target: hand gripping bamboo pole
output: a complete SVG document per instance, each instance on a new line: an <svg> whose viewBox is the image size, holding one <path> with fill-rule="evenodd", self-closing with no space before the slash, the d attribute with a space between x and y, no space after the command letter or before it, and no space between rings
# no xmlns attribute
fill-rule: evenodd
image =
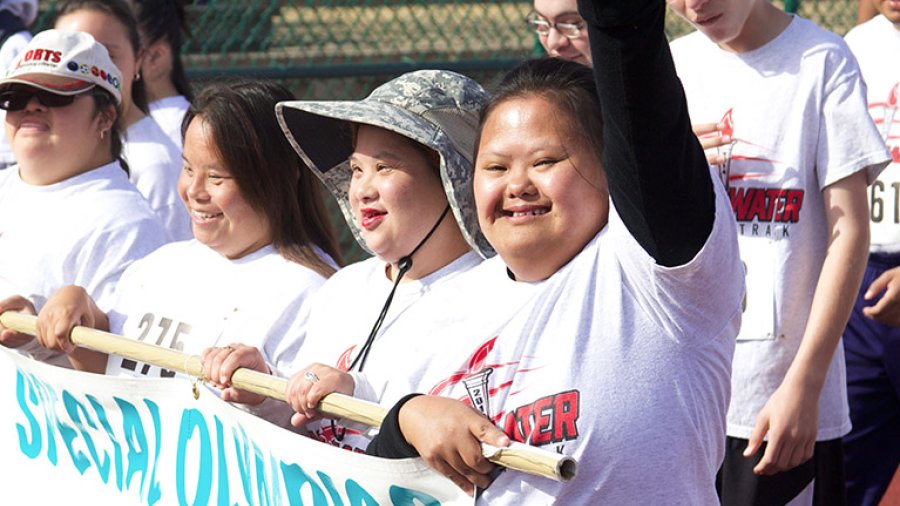
<svg viewBox="0 0 900 506"><path fill-rule="evenodd" d="M202 365L199 357L87 327L76 326L70 335L73 344L109 354L115 354L202 379ZM578 463L571 457L516 443L504 449L482 443L483 454L492 462L504 467L565 482L575 478ZM320 401L318 408L322 413L375 427L380 426L388 410L380 405L333 392ZM287 380L241 367L232 375L232 385L239 389L284 401ZM36 317L8 311L0 314L0 325L9 329L32 335L36 334Z"/></svg>

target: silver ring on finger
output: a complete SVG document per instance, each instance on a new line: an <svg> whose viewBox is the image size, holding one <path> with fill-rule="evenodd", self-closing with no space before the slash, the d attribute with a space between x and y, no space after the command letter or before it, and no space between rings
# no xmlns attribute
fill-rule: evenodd
<svg viewBox="0 0 900 506"><path fill-rule="evenodd" d="M318 382L320 378L313 372L311 371L306 371L304 374L304 378L308 381L312 383L314 383Z"/></svg>

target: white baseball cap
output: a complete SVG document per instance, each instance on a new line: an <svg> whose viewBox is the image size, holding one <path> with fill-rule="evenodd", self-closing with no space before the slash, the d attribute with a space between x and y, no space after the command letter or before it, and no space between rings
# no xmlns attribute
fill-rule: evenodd
<svg viewBox="0 0 900 506"><path fill-rule="evenodd" d="M106 90L114 96L117 103L121 102L122 75L118 68L111 62L107 49L89 34L82 32L71 32L52 29L37 33L11 64L5 77L0 80L0 92L10 88L11 84L22 84L38 88L59 95L74 95L97 86Z"/></svg>

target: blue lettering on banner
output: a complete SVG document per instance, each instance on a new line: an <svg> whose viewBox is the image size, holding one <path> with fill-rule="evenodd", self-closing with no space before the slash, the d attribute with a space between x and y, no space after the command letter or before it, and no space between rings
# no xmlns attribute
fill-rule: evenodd
<svg viewBox="0 0 900 506"><path fill-rule="evenodd" d="M266 479L265 468L263 457L263 453L257 449L255 453L255 458L257 482L257 492L258 502L255 504L269 506L271 502L269 499L270 489L269 483Z"/></svg>
<svg viewBox="0 0 900 506"><path fill-rule="evenodd" d="M58 426L65 445L78 471L83 475L89 466L90 468L90 462L82 451L74 449L74 441L77 435L75 430L66 424L60 422ZM78 413L78 407L86 415L84 408L69 392L63 391L63 402L69 415L77 424L81 424L81 418ZM92 450L96 456L96 450L93 446L93 442L87 439L86 443ZM102 480L104 475L102 467L98 469ZM106 471L106 479L108 479L108 465Z"/></svg>
<svg viewBox="0 0 900 506"><path fill-rule="evenodd" d="M153 402L148 399L143 400L147 406L150 413L154 428L154 434L156 434L156 439L155 457L154 462L159 462L159 457L162 440L161 418L159 414L158 406ZM160 499L161 495L160 487L156 477L156 473L157 465L152 465L150 484L147 495L148 500L148 504L153 504Z"/></svg>
<svg viewBox="0 0 900 506"><path fill-rule="evenodd" d="M29 427L27 429L22 425L17 423L16 426L21 452L29 458L34 459L38 457L40 453L42 445L41 431L37 420L29 408L26 399L25 386L26 380L21 370L17 370L16 381L16 397L20 408L27 419ZM28 388L28 398L33 406L38 406L37 395L34 388ZM27 431L30 430L31 437L29 439Z"/></svg>
<svg viewBox="0 0 900 506"><path fill-rule="evenodd" d="M132 404L119 398L112 398L122 412L124 439L128 447L127 459L128 465L125 480L125 486L130 488L132 479L136 473L140 472L139 490L144 491L145 483L147 484L146 494L147 504L154 504L159 501L161 494L160 485L156 477L156 465L151 466L150 451L145 430L137 408ZM150 412L156 438L155 457L152 462L158 462L161 445L161 424L158 406L151 401L145 399L145 404ZM148 472L150 474L148 482Z"/></svg>
<svg viewBox="0 0 900 506"><path fill-rule="evenodd" d="M350 506L378 506L378 502L364 489L356 482L349 478L346 483L346 488L348 499Z"/></svg>
<svg viewBox="0 0 900 506"><path fill-rule="evenodd" d="M300 506L304 504L301 493L303 488L308 486L313 501L312 504L316 506L328 504L325 494L312 478L297 464L288 464L281 462L281 468L286 490L289 503L292 506Z"/></svg>
<svg viewBox="0 0 900 506"><path fill-rule="evenodd" d="M340 495L334 485L332 478L328 475L318 470L317 475L322 482L331 499L334 506L343 506L343 502Z"/></svg>
<svg viewBox="0 0 900 506"><path fill-rule="evenodd" d="M176 457L176 488L179 504L205 505L209 503L212 483L212 453L208 427L202 413L195 409L188 409L183 412L179 434ZM197 487L193 501L187 502L185 486L185 464L188 442L197 431L200 446L199 455L200 459L198 465Z"/></svg>
<svg viewBox="0 0 900 506"><path fill-rule="evenodd" d="M98 421L103 428L109 440L113 447L114 455L116 486L118 490L122 491L123 481L123 473L122 452L120 443L118 442L108 421L105 410L100 402L94 397L90 395L85 395L97 415ZM104 478L104 483L107 481Z"/></svg>
<svg viewBox="0 0 900 506"><path fill-rule="evenodd" d="M223 430L222 424L218 417L214 417L216 426L216 437L218 468L218 480L217 497L219 506L229 506L229 484L227 468L227 463L224 452L225 448Z"/></svg>
<svg viewBox="0 0 900 506"><path fill-rule="evenodd" d="M132 478L136 473L141 472L138 493L150 505L157 503L161 497L160 485L156 479L156 465L159 457L161 425L158 408L152 401L145 400L156 436L156 452L152 461L144 424L138 409L130 403L118 398L113 398L122 415L122 433L115 432L101 402L89 394L81 401L66 389L58 395L55 389L31 374L17 369L16 384L17 403L25 418L25 424L16 423L19 445L22 454L31 459L38 459L45 447L47 459L52 465L57 466L56 437L61 439L75 469L83 476L93 467L102 482L107 485L112 477L117 490L132 489ZM60 398L64 409L58 412L55 401ZM123 458L122 441L127 445L127 455ZM45 425L41 425L39 417L43 418ZM122 471L127 461L127 471Z"/></svg>
<svg viewBox="0 0 900 506"><path fill-rule="evenodd" d="M252 491L250 485L251 478L250 473L249 439L241 428L233 432L233 437L238 467L239 475L241 479L242 489L246 500L248 504L252 503Z"/></svg>
<svg viewBox="0 0 900 506"><path fill-rule="evenodd" d="M394 485L390 487L389 492L393 506L440 506L440 502L432 496L423 492Z"/></svg>
<svg viewBox="0 0 900 506"><path fill-rule="evenodd" d="M15 424L21 454L30 459L44 458L54 466L59 466L56 439L60 438L71 467L86 479L95 476L105 485L137 495L148 505L162 503L231 505L230 479L239 478L244 503L265 506L281 504L316 506L373 506L379 504L373 495L354 479L346 479L342 485L324 471L314 469L309 472L296 463L278 460L269 452L263 450L251 439L240 425L227 426L215 415L205 415L198 409L182 409L175 454L174 489L166 491L157 477L162 442L163 426L159 405L147 398L136 404L113 396L111 402L104 402L89 394L77 395L65 389L58 390L29 372L17 368L15 394L21 417ZM427 493L394 485L389 487L390 503L397 506L440 506L440 502ZM163 467L161 471L171 476L171 467ZM192 495L187 487L196 482Z"/></svg>

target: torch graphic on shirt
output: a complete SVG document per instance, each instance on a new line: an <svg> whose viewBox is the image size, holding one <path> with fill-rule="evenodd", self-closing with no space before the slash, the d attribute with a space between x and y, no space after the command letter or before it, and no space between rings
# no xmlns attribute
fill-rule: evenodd
<svg viewBox="0 0 900 506"><path fill-rule="evenodd" d="M737 142L733 135L734 127L732 116L733 109L729 109L719 122L724 125L720 132L720 136L727 136L731 137L731 142L723 145L717 146L717 153L725 158L723 162L716 165L721 179L726 189L730 187L730 166L732 158L732 151L734 146Z"/></svg>
<svg viewBox="0 0 900 506"><path fill-rule="evenodd" d="M883 107L883 121L881 129L881 134L884 141L888 141L894 118L897 109L898 101L900 101L900 81L893 86L890 92L887 100Z"/></svg>
<svg viewBox="0 0 900 506"><path fill-rule="evenodd" d="M490 406L489 377L493 371L493 368L485 368L479 372L466 377L463 382L468 394L469 398L472 402L473 407L490 419L492 415Z"/></svg>
<svg viewBox="0 0 900 506"><path fill-rule="evenodd" d="M503 367L503 365L495 364L489 365L485 363L488 355L495 345L497 337L495 336L479 346L470 357L464 370L459 370L435 384L429 391L427 395L440 395L455 384L462 383L466 389L468 400L472 406L487 417L491 418L490 398L492 394L489 384L489 377L496 367Z"/></svg>
<svg viewBox="0 0 900 506"><path fill-rule="evenodd" d="M426 393L433 396L448 395L452 387L461 383L466 389L466 395L452 394L459 401L468 403L492 421L498 423L504 412L501 408L500 412L494 413L491 404L492 398L496 399L499 393L511 389L513 385L513 376L527 374L541 368L540 365L524 368L519 367L521 362L517 360L512 361L488 362L488 358L496 343L498 336L494 336L480 345L469 358L464 367L453 372L436 383ZM502 369L513 370L505 378ZM491 379L493 373L500 374L500 378L495 377ZM489 385L493 380L494 386Z"/></svg>
<svg viewBox="0 0 900 506"><path fill-rule="evenodd" d="M493 368L484 364L488 355L493 348L496 341L496 337L480 345L470 358L466 377L462 380L473 407L490 419L492 415L490 403L490 398L489 377L493 371Z"/></svg>

